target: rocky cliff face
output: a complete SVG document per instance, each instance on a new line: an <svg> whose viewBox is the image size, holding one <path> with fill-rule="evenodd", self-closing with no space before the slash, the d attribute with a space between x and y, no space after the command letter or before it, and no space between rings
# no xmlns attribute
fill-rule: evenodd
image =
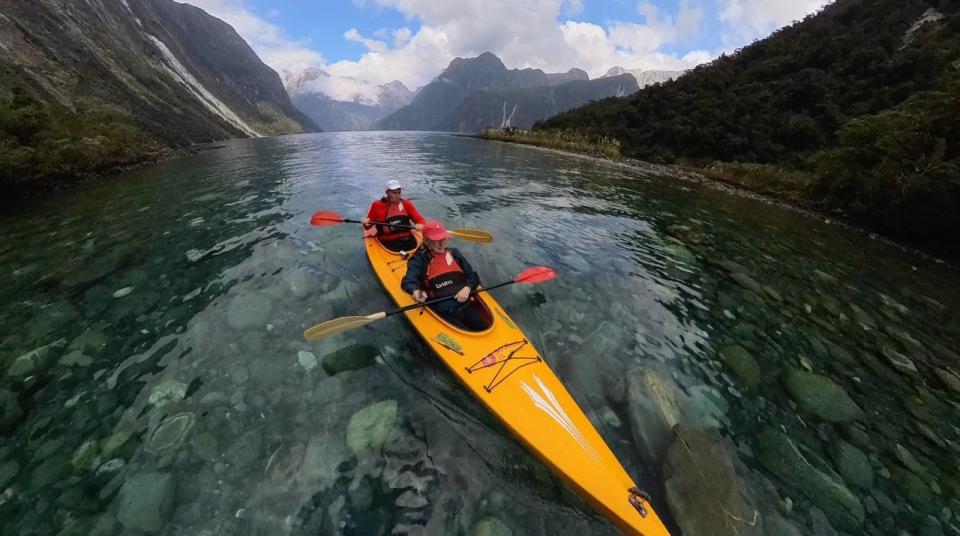
<svg viewBox="0 0 960 536"><path fill-rule="evenodd" d="M168 0L0 0L0 98L20 87L40 102L55 103L73 109L79 106L101 108L126 115L132 124L159 143L174 146L234 137L292 133L314 130L316 126L293 106L277 74L262 62L231 26L195 7Z"/></svg>
<svg viewBox="0 0 960 536"><path fill-rule="evenodd" d="M451 130L451 121L458 122L449 117L462 103L476 91L497 91L508 92L530 88L555 86L588 79L587 73L579 69L572 69L566 73L550 74L538 69L507 69L499 58L492 53L486 52L475 58L455 58L443 72L420 90L409 105L375 123L374 128L389 130ZM478 112L484 116L500 115L500 100L493 110L485 109ZM585 104L588 100L576 105ZM489 99L479 99L478 102Z"/></svg>
<svg viewBox="0 0 960 536"><path fill-rule="evenodd" d="M634 77L628 74L591 80L575 80L553 86L540 86L507 91L486 89L473 92L436 126L436 130L464 132L476 132L490 127L499 128L511 127L518 128L530 128L536 122L588 103L610 97L622 97L635 93L639 87Z"/></svg>
<svg viewBox="0 0 960 536"><path fill-rule="evenodd" d="M625 74L630 74L636 79L639 86L641 88L658 83L663 83L675 79L685 73L682 71L649 70L645 71L641 69L627 69L618 66L610 69L603 77L613 77Z"/></svg>

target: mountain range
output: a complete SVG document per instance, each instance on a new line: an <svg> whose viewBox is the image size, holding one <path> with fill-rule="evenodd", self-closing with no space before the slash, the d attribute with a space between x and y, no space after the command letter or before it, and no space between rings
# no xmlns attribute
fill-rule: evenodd
<svg viewBox="0 0 960 536"><path fill-rule="evenodd" d="M591 80L584 70L572 69L565 73L546 73L539 69L507 69L500 59L492 53L486 52L474 58L456 58L435 79L419 90L410 104L375 122L372 128L383 130L430 130L472 132L491 126L529 127L535 122L560 112L603 98L629 95L640 88L632 76Z"/></svg>

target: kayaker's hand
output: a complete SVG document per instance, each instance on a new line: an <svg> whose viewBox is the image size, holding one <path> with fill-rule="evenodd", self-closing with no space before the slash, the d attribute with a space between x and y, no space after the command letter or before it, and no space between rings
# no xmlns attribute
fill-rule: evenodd
<svg viewBox="0 0 960 536"><path fill-rule="evenodd" d="M471 291L470 286L465 286L455 295L455 299L459 302L462 303L466 302L469 298Z"/></svg>
<svg viewBox="0 0 960 536"><path fill-rule="evenodd" d="M369 227L370 225L370 219L365 217L361 219L361 222L364 227Z"/></svg>
<svg viewBox="0 0 960 536"><path fill-rule="evenodd" d="M422 224L415 224L414 226L417 231L422 232L424 225Z"/></svg>
<svg viewBox="0 0 960 536"><path fill-rule="evenodd" d="M412 294L414 300L420 303L424 303L427 299L427 295L425 291L417 289Z"/></svg>

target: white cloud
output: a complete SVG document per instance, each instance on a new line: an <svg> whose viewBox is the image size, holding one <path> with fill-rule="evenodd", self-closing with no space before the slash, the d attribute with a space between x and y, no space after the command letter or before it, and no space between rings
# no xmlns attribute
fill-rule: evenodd
<svg viewBox="0 0 960 536"><path fill-rule="evenodd" d="M727 31L724 47L734 48L755 37L822 7L830 0L681 0L674 11L660 9L648 0L638 0L633 20L612 21L601 24L577 20L585 0L353 0L360 9L370 6L397 10L409 20L420 22L416 33L407 26L377 30L370 38L352 27L343 34L344 39L363 45L367 49L357 60L328 63L308 43L289 39L279 27L254 15L243 0L188 0L233 25L269 65L280 71L301 69L308 64L318 66L340 80L317 81L317 88L336 98L355 94L369 99L377 85L398 79L412 89L428 83L455 57L472 57L486 51L494 52L510 68L538 67L549 72L562 72L576 66L596 78L612 67L676 70L689 68L718 56L721 50L695 50L679 53L672 52L695 42L706 17L705 9L710 8L711 17L719 17Z"/></svg>
<svg viewBox="0 0 960 536"><path fill-rule="evenodd" d="M343 36L346 40L363 44L369 51L378 52L384 52L388 49L388 45L382 41L363 37L356 28L352 28L345 32Z"/></svg>
<svg viewBox="0 0 960 536"><path fill-rule="evenodd" d="M723 4L720 10L720 19L733 28L736 34L733 39L741 40L762 36L777 28L784 26L798 20L832 2L834 0L723 0Z"/></svg>
<svg viewBox="0 0 960 536"><path fill-rule="evenodd" d="M235 29L257 53L264 62L278 71L300 68L305 65L322 65L325 61L322 54L310 48L307 42L294 40L287 37L281 28L255 15L244 0L187 0L187 3L197 6L212 15L225 21Z"/></svg>

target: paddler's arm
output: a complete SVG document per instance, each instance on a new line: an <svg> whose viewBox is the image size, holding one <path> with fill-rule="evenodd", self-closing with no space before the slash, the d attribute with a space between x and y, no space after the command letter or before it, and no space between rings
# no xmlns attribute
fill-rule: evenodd
<svg viewBox="0 0 960 536"><path fill-rule="evenodd" d="M373 202L370 207L368 211L367 216L361 220L364 229L368 229L374 225L368 222L375 220L379 221L381 218L376 217L377 207L380 200Z"/></svg>
<svg viewBox="0 0 960 536"><path fill-rule="evenodd" d="M417 208L408 200L403 200L404 203L410 217L413 221L418 231L422 231L425 220L422 215L418 212Z"/></svg>
<svg viewBox="0 0 960 536"><path fill-rule="evenodd" d="M409 294L414 295L415 291L421 290L420 283L423 279L424 272L426 267L426 256L421 253L416 253L408 260L406 272L401 282L401 288ZM413 296L416 298L419 296Z"/></svg>

